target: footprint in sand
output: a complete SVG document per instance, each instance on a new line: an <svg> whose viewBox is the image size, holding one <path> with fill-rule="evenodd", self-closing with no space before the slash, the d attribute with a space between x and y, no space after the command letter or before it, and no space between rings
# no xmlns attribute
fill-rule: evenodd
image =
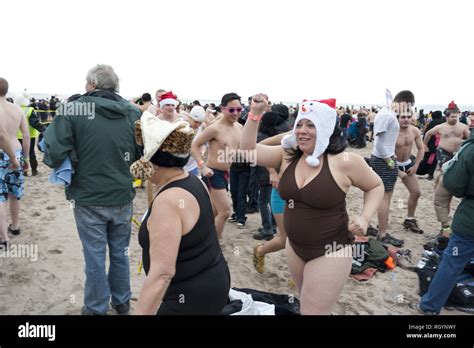
<svg viewBox="0 0 474 348"><path fill-rule="evenodd" d="M62 250L58 249L52 249L48 250L48 253L53 254L62 254L63 252Z"/></svg>
<svg viewBox="0 0 474 348"><path fill-rule="evenodd" d="M41 213L37 212L35 212L30 216L34 217L38 217L41 216Z"/></svg>
<svg viewBox="0 0 474 348"><path fill-rule="evenodd" d="M56 280L56 276L52 273L46 270L42 269L33 273L44 281L50 282Z"/></svg>
<svg viewBox="0 0 474 348"><path fill-rule="evenodd" d="M54 206L47 206L46 209L49 210L54 210L57 208Z"/></svg>

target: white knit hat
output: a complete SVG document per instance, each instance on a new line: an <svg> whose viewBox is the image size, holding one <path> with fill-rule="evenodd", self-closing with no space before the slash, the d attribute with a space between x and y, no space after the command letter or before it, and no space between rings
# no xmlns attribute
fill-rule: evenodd
<svg viewBox="0 0 474 348"><path fill-rule="evenodd" d="M316 126L316 144L312 155L307 157L306 161L309 166L314 167L319 166L320 162L318 158L325 152L329 144L330 138L334 131L336 125L337 115L335 108L336 106L336 99L329 99L320 101L312 100L308 101L304 100L300 108L291 134L284 137L281 142L283 149L297 148L297 141L295 132L298 122L303 119L309 120Z"/></svg>
<svg viewBox="0 0 474 348"><path fill-rule="evenodd" d="M189 114L192 119L197 122L204 122L205 118L206 118L205 109L201 106L194 106L190 112L190 114Z"/></svg>

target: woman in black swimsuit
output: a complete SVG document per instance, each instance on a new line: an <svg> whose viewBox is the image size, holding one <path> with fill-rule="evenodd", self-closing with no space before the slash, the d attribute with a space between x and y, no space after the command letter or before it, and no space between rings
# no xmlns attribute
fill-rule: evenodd
<svg viewBox="0 0 474 348"><path fill-rule="evenodd" d="M281 177L279 185L280 196L286 201L284 213L284 223L288 238L286 245L289 268L300 295L301 307L301 314L331 314L332 308L337 301L350 273L352 262L352 246L353 234L364 235L369 222L383 199L383 186L381 180L367 164L362 157L354 153L344 152L345 142L340 143L341 133L336 124L335 100L319 101L304 101L301 106L291 135L283 139L282 144L287 148L257 144L255 140L259 121L265 109L266 96L258 95L253 98L250 112L241 137L241 149L257 149L257 165L280 169ZM359 216L349 219L346 209L346 194L352 185L358 187L364 192L364 204Z"/></svg>
<svg viewBox="0 0 474 348"><path fill-rule="evenodd" d="M160 315L219 315L227 301L230 287L230 273L218 243L212 207L208 191L199 178L186 172L181 168L188 162L193 133L186 121L179 121L171 125L155 117L148 119L146 115L141 119L145 145L145 157L153 167L153 175L149 178L159 189L141 225L139 233L139 242L143 250L143 266L147 276L133 314ZM136 175L136 168L132 166L132 172Z"/></svg>

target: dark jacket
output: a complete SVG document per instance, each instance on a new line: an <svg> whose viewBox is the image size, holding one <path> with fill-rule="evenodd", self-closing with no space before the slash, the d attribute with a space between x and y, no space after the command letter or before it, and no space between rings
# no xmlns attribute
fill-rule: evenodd
<svg viewBox="0 0 474 348"><path fill-rule="evenodd" d="M29 119L29 125L33 128L37 130L41 133L43 133L46 129L46 128L40 121L38 114L33 111Z"/></svg>
<svg viewBox="0 0 474 348"><path fill-rule="evenodd" d="M443 176L443 183L447 190L451 192L455 196L459 198L463 198L456 211L453 218L452 227L453 233L461 234L469 238L474 238L474 152L474 134L462 145L466 147L458 154L458 158Z"/></svg>
<svg viewBox="0 0 474 348"><path fill-rule="evenodd" d="M107 91L97 90L83 95L58 110L58 115L44 133L45 143L45 164L52 168L56 168L75 150L77 157L71 184L66 190L66 198L73 201L79 205L86 205L111 206L128 204L133 200L135 193L132 183L133 178L129 170L130 165L137 159L140 154L134 135L134 122L140 118L140 110L115 93ZM80 103L87 106L94 111L93 115L85 115L71 114L71 110L79 110Z"/></svg>
<svg viewBox="0 0 474 348"><path fill-rule="evenodd" d="M271 112L267 112L263 115L257 136L257 143L262 141L270 137L289 131L290 127L287 120L289 116L288 108L286 106L279 104L273 106ZM266 168L261 166L257 166L256 170L257 180L260 186L271 185L269 172Z"/></svg>

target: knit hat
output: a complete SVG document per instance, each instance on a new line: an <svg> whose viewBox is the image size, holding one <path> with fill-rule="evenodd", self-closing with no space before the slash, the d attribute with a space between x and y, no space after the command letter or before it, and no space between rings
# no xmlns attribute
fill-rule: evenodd
<svg viewBox="0 0 474 348"><path fill-rule="evenodd" d="M284 149L297 148L297 140L295 132L298 122L304 119L310 120L316 126L316 144L312 155L307 157L306 160L307 164L312 167L317 167L320 163L318 157L324 153L328 147L330 138L334 131L336 125L337 115L335 108L336 106L336 99L329 99L320 101L312 100L308 101L304 100L300 108L291 134L284 137L281 144Z"/></svg>
<svg viewBox="0 0 474 348"><path fill-rule="evenodd" d="M197 122L204 122L205 118L206 118L205 109L201 106L194 106L190 112L190 114L189 114L192 119Z"/></svg>
<svg viewBox="0 0 474 348"><path fill-rule="evenodd" d="M131 165L130 170L135 178L146 179L153 175L153 168L152 163L160 166L167 167L184 166L189 158L192 141L194 137L194 132L187 121L168 122L160 119L149 112L145 111L141 118L136 124L135 136L138 144L144 146L144 154L141 159L135 162Z"/></svg>
<svg viewBox="0 0 474 348"><path fill-rule="evenodd" d="M176 106L178 105L177 97L178 96L174 95L172 91L169 91L169 92L162 94L159 101L160 108L162 108L166 105L169 104Z"/></svg>
<svg viewBox="0 0 474 348"><path fill-rule="evenodd" d="M451 101L448 106L447 110L450 111L457 111L459 110L457 106L454 101Z"/></svg>

